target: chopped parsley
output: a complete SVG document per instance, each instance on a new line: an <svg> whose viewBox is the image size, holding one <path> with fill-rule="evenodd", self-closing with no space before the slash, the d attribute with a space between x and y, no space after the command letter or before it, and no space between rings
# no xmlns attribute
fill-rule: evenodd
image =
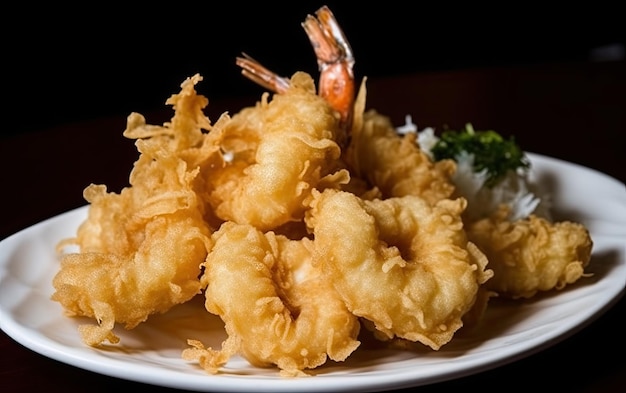
<svg viewBox="0 0 626 393"><path fill-rule="evenodd" d="M431 150L435 160L450 159L457 161L459 156L463 153L470 154L474 156L473 167L474 172L486 171L487 175L486 186L490 187L494 185L510 171L515 171L519 168L528 168L530 164L523 151L516 143L513 137L506 139L496 132L491 130L487 131L475 131L471 124L467 124L462 131L445 130Z"/></svg>

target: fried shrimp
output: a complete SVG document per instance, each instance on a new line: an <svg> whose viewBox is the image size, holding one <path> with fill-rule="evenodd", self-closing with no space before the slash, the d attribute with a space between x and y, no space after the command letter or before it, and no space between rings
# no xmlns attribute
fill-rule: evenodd
<svg viewBox="0 0 626 393"><path fill-rule="evenodd" d="M198 77L185 81L180 95L173 96L168 102L174 104L176 112L170 127L146 126L144 118L136 114L129 116L126 136L142 138L135 143L141 153L130 176L131 186L123 189L120 193L107 192L106 186L92 184L83 191L89 205L88 217L79 227L75 238L62 241L58 246L62 258L60 269L53 279L54 293L51 299L59 302L69 315L90 317L97 321L97 325L81 325L79 329L85 344L95 346L107 341L115 344L120 339L113 333L114 323L121 323L128 329L132 329L152 314L165 312L173 306L188 301L201 291L201 266L208 253L211 229L204 216L204 205L195 188L199 169L188 164L195 146L202 143L201 127L211 127L203 117L189 117L203 100L191 92ZM79 251L62 254L69 246L77 246Z"/></svg>
<svg viewBox="0 0 626 393"><path fill-rule="evenodd" d="M490 268L494 271L494 278L487 283L486 288L508 298L529 298L540 292L559 290L587 275L584 270L590 261L593 243L588 230L582 224L569 221L555 222L552 217L550 194L539 184L534 182L530 172L531 162L519 145L492 130L476 130L468 123L462 131L447 130L439 137L435 137L432 129L421 132L421 140L431 146L430 154L437 159L453 158L457 163L457 170L453 178L456 187L455 195L468 199L468 207L463 215L469 238L488 256Z"/></svg>
<svg viewBox="0 0 626 393"><path fill-rule="evenodd" d="M376 187L380 192L382 198L395 197L401 197L407 195L418 195L433 204L440 200L451 197L455 189L452 177L457 167L453 160L442 160L435 162L422 150L417 142L417 137L415 133L410 133L400 136L393 126L389 118L371 110L364 112L366 90L363 84L356 100L354 124L352 128L350 143L342 156L349 168L352 176L363 180L372 187Z"/></svg>
<svg viewBox="0 0 626 393"><path fill-rule="evenodd" d="M92 184L82 192L90 208L74 237L59 242L60 269L53 278L53 300L61 304L68 315L91 318L95 322L78 326L83 342L91 347L120 342L115 324L132 329L152 316L194 299L204 301L205 317L224 324L225 338L189 336L189 329L178 332L188 338L181 358L212 374L228 372L237 356L257 367L272 367L287 377L308 376L331 361L344 362L370 339L393 348L421 347L438 351L459 332L478 325L494 293L513 298L533 296L536 292L565 286L583 276L591 254L591 240L584 226L567 222L554 224L536 215L514 221L506 206L489 217L471 218L472 200L455 179L466 171L459 161L429 154L429 141L412 131L414 124L396 130L388 117L366 107L365 77L355 97L352 50L329 8L321 7L314 16L308 15L302 24L316 54L320 73L318 85L310 74L298 70L289 78L278 76L247 55L236 59L245 76L271 91L263 93L258 102L233 114L223 113L214 124L202 113L209 100L195 91L200 74L183 81L180 92L166 100L175 110L172 120L161 125L149 125L141 114L131 113L123 136L134 140L139 154L129 177L130 186L117 193L108 191L106 185ZM515 201L535 203L535 199L523 196ZM213 322L200 334L213 334Z"/></svg>
<svg viewBox="0 0 626 393"><path fill-rule="evenodd" d="M213 234L214 246L205 264L206 271L202 279L206 287L206 309L223 319L228 336L220 351L205 347L197 340L189 340L191 347L182 354L186 360L199 360L201 366L213 374L235 354L242 354L251 364L261 367L277 365L284 376L305 375L305 370L321 366L329 358L336 361L344 361L359 345L357 338L360 327L357 317L350 313L327 279L310 263L313 244L308 238L293 240L270 232L264 233L249 225L227 222Z"/></svg>
<svg viewBox="0 0 626 393"><path fill-rule="evenodd" d="M510 298L530 298L540 291L561 290L567 285L575 282L585 275L584 270L590 261L593 243L587 229L581 224L567 221L559 222L551 222L544 218L532 215L525 219L508 221L508 209L502 208L491 216L468 224L468 237L476 243L489 259L489 266L494 272L494 277L486 283L486 287L502 296Z"/></svg>
<svg viewBox="0 0 626 393"><path fill-rule="evenodd" d="M345 302L351 312L372 322L381 337L388 340L397 337L424 344L436 350L451 340L454 334L463 324L462 317L475 306L483 308L476 304L480 287L491 277L492 271L486 269L487 260L482 252L466 238L461 217L465 204L465 199L444 199L433 205L416 196L367 201L345 191L327 190L316 195L306 220L315 235L315 260L331 278L335 288Z"/></svg>
<svg viewBox="0 0 626 393"><path fill-rule="evenodd" d="M262 230L270 230L289 222L301 220L304 214L305 202L314 188L327 187L346 182L349 175L346 170L337 172L335 162L342 152L336 141L339 130L339 119L335 112L324 99L315 94L314 82L307 73L298 72L291 78L289 90L282 94L275 94L270 102L266 97L254 107L240 112L233 116L220 132L220 147L230 158L206 176L210 204L220 219L253 225Z"/></svg>

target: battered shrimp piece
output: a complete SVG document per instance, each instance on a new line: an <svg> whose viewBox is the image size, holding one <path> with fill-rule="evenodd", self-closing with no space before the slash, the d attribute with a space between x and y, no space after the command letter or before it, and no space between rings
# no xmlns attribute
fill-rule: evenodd
<svg viewBox="0 0 626 393"><path fill-rule="evenodd" d="M494 278L487 283L486 288L508 298L529 298L540 292L559 290L585 276L584 270L590 261L593 242L587 229L581 224L568 221L554 222L552 218L550 195L540 184L532 181L531 164L521 148L511 139L506 139L494 131L477 131L469 124L461 131L446 131L441 138L435 137L431 130L422 131L422 140L430 140L432 156L440 158L453 157L457 162L457 171L452 178L456 186L455 195L468 199L468 206L463 215L469 238L488 256L490 268L494 271Z"/></svg>
<svg viewBox="0 0 626 393"><path fill-rule="evenodd" d="M184 351L183 358L198 361L208 372L215 373L235 354L241 354L252 364L259 367L278 366L284 376L305 376L305 370L315 368L325 363L329 359L343 362L359 345L357 338L360 327L357 317L351 314L328 280L310 263L313 244L310 239L292 240L270 232L264 233L249 225L227 222L213 235L214 245L205 264L206 270L202 279L206 287L206 309L223 319L228 336L220 351L205 347L198 340L189 340L192 347Z"/></svg>
<svg viewBox="0 0 626 393"><path fill-rule="evenodd" d="M466 238L461 217L465 204L465 199L444 199L433 205L417 196L367 201L345 191L326 190L316 195L307 222L314 233L316 246L315 260L329 277L351 312L372 322L382 338L390 339L397 337L424 344L436 350L451 340L454 334L463 324L462 317L474 307L484 308L476 303L481 286L491 277L492 272L486 268L487 260L482 252Z"/></svg>
<svg viewBox="0 0 626 393"><path fill-rule="evenodd" d="M326 187L347 182L348 171L335 172L335 163L341 152L336 141L340 117L325 100L316 94L313 80L307 73L298 72L292 77L289 89L284 94L275 94L269 103L266 97L253 108L237 113L222 131L220 146L228 157L223 167L217 168L207 176L209 203L221 219L252 225L262 230L270 230L289 222L301 220L304 214L305 202L312 190L322 184Z"/></svg>
<svg viewBox="0 0 626 393"><path fill-rule="evenodd" d="M508 220L508 209L503 207L491 216L468 224L468 237L488 256L489 266L494 272L494 277L486 283L486 287L504 297L513 298L530 298L540 291L561 290L567 285L575 282L585 275L584 270L590 261L593 243L587 229L581 224L567 221L552 222L532 214L527 218L514 221Z"/></svg>
<svg viewBox="0 0 626 393"><path fill-rule="evenodd" d="M136 143L140 155L130 175L131 186L123 189L120 193L108 192L106 186L92 184L84 190L84 196L89 205L88 217L78 228L75 238L63 240L58 246L61 256L61 267L53 279L54 292L51 299L59 302L69 315L90 317L96 320L95 325L80 325L79 330L83 340L87 345L96 346L108 341L116 344L120 339L112 332L116 323L124 324L126 329L132 329L152 314L165 312L175 305L186 302L201 291L201 264L205 261L210 245L211 228L206 220L204 204L196 189L200 166L189 164L205 155L202 128L211 128L207 118L195 116L206 101L194 93L193 85L202 78L198 76L186 80L180 93L167 101L175 105L176 113L171 123L163 127L146 125L143 116L136 114L129 116L126 136L140 138ZM78 251L65 253L69 246L78 246Z"/></svg>
<svg viewBox="0 0 626 393"><path fill-rule="evenodd" d="M455 189L452 178L457 166L453 160L442 160L435 162L418 146L416 133L408 133L402 136L397 133L389 118L378 113L374 110L364 111L366 90L363 82L355 104L355 118L351 133L351 141L342 156L348 166L353 177L361 179L381 192L382 198L397 197L408 195L417 195L433 204L440 200L451 197Z"/></svg>
<svg viewBox="0 0 626 393"><path fill-rule="evenodd" d="M84 325L79 329L86 344L96 346L107 340L115 344L119 340L111 333L115 322L124 324L126 329L131 329L147 319L150 314L167 312L173 305L185 302L200 292L200 264L205 260L210 240L210 231L197 206L198 201L192 192L183 196L186 184L177 184L176 192L164 197L157 194L152 201L137 201L132 188L125 189L121 194L107 193L105 186L93 185L85 189L85 197L90 204L89 217L79 228L73 242L80 247L80 252L64 254L62 258L60 269L53 279L54 293L51 299L61 303L69 315L92 317L97 320L98 326ZM188 199L182 202L179 197Z"/></svg>

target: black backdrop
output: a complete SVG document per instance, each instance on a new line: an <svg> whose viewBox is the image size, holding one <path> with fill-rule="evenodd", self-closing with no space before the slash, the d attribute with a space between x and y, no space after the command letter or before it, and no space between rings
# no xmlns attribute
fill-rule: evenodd
<svg viewBox="0 0 626 393"><path fill-rule="evenodd" d="M205 78L198 90L210 98L258 94L262 90L241 76L233 60L242 52L246 52L280 74L288 76L297 70L317 73L314 55L300 22L323 4L328 4L343 28L353 48L356 59L355 70L358 76L377 77L408 72L428 72L474 67L519 65L542 62L588 61L594 48L624 41L618 10L596 3L553 9L521 3L509 3L480 8L475 3L468 6L388 1L357 7L358 2L304 1L275 5L271 2L242 3L228 0L224 2L170 2L145 8L94 3L64 7L59 4L36 6L24 3L4 12L3 34L4 48L3 135L12 135L65 123L112 115L126 115L132 111L143 112L162 107L169 95L176 92L184 79L198 72Z"/></svg>

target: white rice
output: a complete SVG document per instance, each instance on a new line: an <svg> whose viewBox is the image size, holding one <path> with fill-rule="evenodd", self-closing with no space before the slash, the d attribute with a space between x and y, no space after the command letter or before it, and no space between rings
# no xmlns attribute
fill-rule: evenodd
<svg viewBox="0 0 626 393"><path fill-rule="evenodd" d="M530 176L530 168L518 168L517 172L512 171L491 188L484 185L487 178L486 171L477 172L473 171L474 154L463 153L454 158L458 167L452 179L456 187L456 194L464 197L468 200L467 215L468 219L473 220L485 217L496 211L501 204L507 204L511 209L509 219L514 220L523 219L532 214L551 219L550 210L550 197L538 184L531 181ZM406 124L397 128L397 133L404 134L411 132L417 132L417 139L421 148L433 159L431 151L439 139L435 134L435 130L429 127L419 131L409 115L406 119Z"/></svg>

